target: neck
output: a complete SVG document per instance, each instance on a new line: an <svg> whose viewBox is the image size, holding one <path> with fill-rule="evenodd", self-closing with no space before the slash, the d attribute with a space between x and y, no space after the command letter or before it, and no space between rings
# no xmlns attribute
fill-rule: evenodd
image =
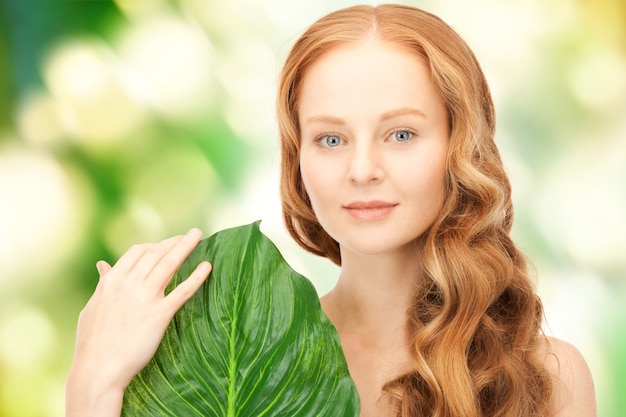
<svg viewBox="0 0 626 417"><path fill-rule="evenodd" d="M322 306L340 334L355 334L370 335L373 340L388 340L403 343L407 320L407 311L419 277L420 263L414 248L409 254L391 254L379 256L363 256L342 250L342 267L340 277L334 289L322 298Z"/></svg>

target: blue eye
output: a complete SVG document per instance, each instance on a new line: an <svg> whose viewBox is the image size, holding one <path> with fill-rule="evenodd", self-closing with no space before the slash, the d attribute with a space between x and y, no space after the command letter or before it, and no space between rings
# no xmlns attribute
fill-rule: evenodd
<svg viewBox="0 0 626 417"><path fill-rule="evenodd" d="M391 136L391 140L398 142L405 142L409 140L413 137L413 133L407 130L398 130L394 132L393 132Z"/></svg>
<svg viewBox="0 0 626 417"><path fill-rule="evenodd" d="M341 145L342 141L340 137L336 135L325 135L320 138L320 142L321 142L323 146L331 148L337 147L337 146Z"/></svg>

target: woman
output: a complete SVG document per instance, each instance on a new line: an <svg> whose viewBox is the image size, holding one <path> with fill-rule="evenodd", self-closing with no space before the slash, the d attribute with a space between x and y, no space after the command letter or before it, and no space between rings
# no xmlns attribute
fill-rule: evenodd
<svg viewBox="0 0 626 417"><path fill-rule="evenodd" d="M284 65L279 85L278 116L283 158L281 184L284 219L290 233L301 246L342 266L336 287L321 298L322 308L338 330L349 369L361 397L361 416L595 416L595 398L588 366L574 347L541 334L542 307L528 276L526 261L509 237L512 215L510 187L494 142L494 112L486 81L472 52L453 30L435 16L408 6L391 5L374 7L360 6L337 11L315 22L296 42ZM176 269L200 240L200 231L196 230L157 244L134 246L112 267L102 261L97 264L102 279L80 317L75 358L67 386L67 415L119 416L124 389L154 353L167 326L177 309L196 291L210 272L210 265L202 262L187 280L165 298L162 292Z"/></svg>

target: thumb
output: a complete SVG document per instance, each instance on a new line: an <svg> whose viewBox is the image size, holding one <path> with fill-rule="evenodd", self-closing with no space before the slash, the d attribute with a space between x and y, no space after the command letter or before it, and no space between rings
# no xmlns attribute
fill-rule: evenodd
<svg viewBox="0 0 626 417"><path fill-rule="evenodd" d="M102 277L108 273L112 268L106 261L101 260L96 263L96 267L100 275L100 277Z"/></svg>

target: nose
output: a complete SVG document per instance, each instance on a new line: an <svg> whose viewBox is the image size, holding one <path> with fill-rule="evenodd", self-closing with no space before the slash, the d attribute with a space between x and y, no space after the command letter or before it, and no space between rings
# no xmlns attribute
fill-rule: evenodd
<svg viewBox="0 0 626 417"><path fill-rule="evenodd" d="M372 144L366 143L359 143L353 150L350 161L349 172L349 177L351 182L360 184L375 183L381 181L384 176L384 171L382 165L382 154Z"/></svg>

